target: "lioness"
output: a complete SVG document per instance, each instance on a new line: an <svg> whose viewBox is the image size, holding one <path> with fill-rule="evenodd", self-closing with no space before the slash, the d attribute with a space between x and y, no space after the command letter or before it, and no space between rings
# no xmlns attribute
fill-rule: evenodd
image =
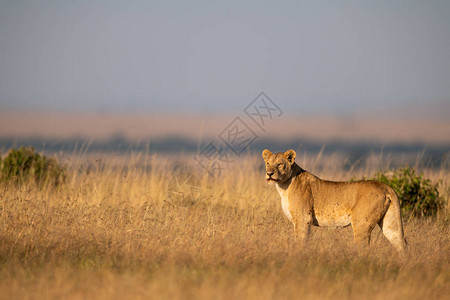
<svg viewBox="0 0 450 300"><path fill-rule="evenodd" d="M399 252L404 253L406 244L404 237L399 202L395 191L387 185L377 181L337 182L323 180L304 170L295 163L296 154L295 150L289 150L284 153L273 154L267 149L261 152L266 164L266 179L269 184L275 184L281 198L281 206L286 217L293 223L295 231L301 242L305 242L309 234L311 225L334 227L344 227L352 224L354 238L357 243L366 246L370 244L370 235L374 227L378 224L387 238Z"/></svg>

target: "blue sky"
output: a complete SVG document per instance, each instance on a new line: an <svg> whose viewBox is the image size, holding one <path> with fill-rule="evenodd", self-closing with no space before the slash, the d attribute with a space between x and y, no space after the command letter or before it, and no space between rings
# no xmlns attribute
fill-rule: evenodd
<svg viewBox="0 0 450 300"><path fill-rule="evenodd" d="M129 110L148 111L183 110L216 112L240 110L263 90L284 108L294 112L322 112L343 113L415 106L449 107L450 95L450 1L152 1L32 1L2 0L0 4L0 107L79 110Z"/></svg>

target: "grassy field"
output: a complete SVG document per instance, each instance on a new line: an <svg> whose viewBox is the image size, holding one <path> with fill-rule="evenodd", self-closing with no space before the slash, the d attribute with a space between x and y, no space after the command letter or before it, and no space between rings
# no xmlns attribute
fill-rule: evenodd
<svg viewBox="0 0 450 300"><path fill-rule="evenodd" d="M101 298L190 299L395 299L450 299L450 235L449 218L450 172L448 168L419 170L434 181L443 180L440 189L447 203L438 220L405 218L405 234L408 241L408 258L402 261L377 227L372 234L372 245L369 255L360 255L354 247L351 228L335 229L313 228L309 245L303 249L295 246L292 227L282 213L279 198L275 188L265 183L260 155L232 163L228 172L218 179L198 175L193 182L195 188L176 191L176 180L182 177L180 163L187 162L185 175L197 170L191 158L144 155L108 156L101 153L60 158L70 168L67 183L56 188L31 183L23 186L0 185L0 299L97 299ZM379 158L366 161L365 167L343 171L339 161L332 157L299 155L298 161L305 168L326 179L341 180L371 175L379 168L389 168L389 162Z"/></svg>

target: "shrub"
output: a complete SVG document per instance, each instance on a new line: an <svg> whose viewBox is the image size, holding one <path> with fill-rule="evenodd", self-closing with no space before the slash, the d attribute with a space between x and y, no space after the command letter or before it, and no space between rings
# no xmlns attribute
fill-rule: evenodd
<svg viewBox="0 0 450 300"><path fill-rule="evenodd" d="M48 158L44 155L35 152L34 148L30 147L21 147L18 149L11 149L7 155L0 162L0 179L4 182L24 183L34 179L38 184L42 184L48 182L51 184L57 185L64 181L66 177L66 170L54 159Z"/></svg>
<svg viewBox="0 0 450 300"><path fill-rule="evenodd" d="M443 208L443 199L439 194L438 187L439 183L433 184L430 179L425 178L423 174L417 175L414 169L409 167L405 167L394 171L381 171L377 173L373 179L387 184L393 188L398 195L403 215L419 216L422 217L435 215L439 209Z"/></svg>

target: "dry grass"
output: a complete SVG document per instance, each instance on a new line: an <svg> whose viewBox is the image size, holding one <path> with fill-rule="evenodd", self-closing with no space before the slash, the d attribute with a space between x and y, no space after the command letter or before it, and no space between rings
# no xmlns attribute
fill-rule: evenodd
<svg viewBox="0 0 450 300"><path fill-rule="evenodd" d="M291 226L281 212L278 196L274 188L266 185L262 176L260 157L252 157L232 165L232 170L218 181L202 177L193 203L182 203L167 197L167 188L173 177L173 168L182 158L136 155L121 157L96 155L88 157L72 156L66 160L70 170L68 183L57 188L39 187L33 184L26 186L0 186L0 297L5 299L64 298L114 298L277 299L282 298L345 299L448 299L450 292L450 230L447 220L411 220L404 226L409 245L409 258L401 261L377 228L372 235L373 246L369 255L359 255L353 247L351 228L337 229L314 228L310 244L305 250L296 247ZM361 170L339 171L339 165L326 158L300 157L299 161L307 168L324 178L344 180L354 176L370 175L375 169L370 167ZM441 191L449 202L449 170L444 168L439 170L425 170L426 174L435 180L442 179ZM448 218L448 206L443 214Z"/></svg>

